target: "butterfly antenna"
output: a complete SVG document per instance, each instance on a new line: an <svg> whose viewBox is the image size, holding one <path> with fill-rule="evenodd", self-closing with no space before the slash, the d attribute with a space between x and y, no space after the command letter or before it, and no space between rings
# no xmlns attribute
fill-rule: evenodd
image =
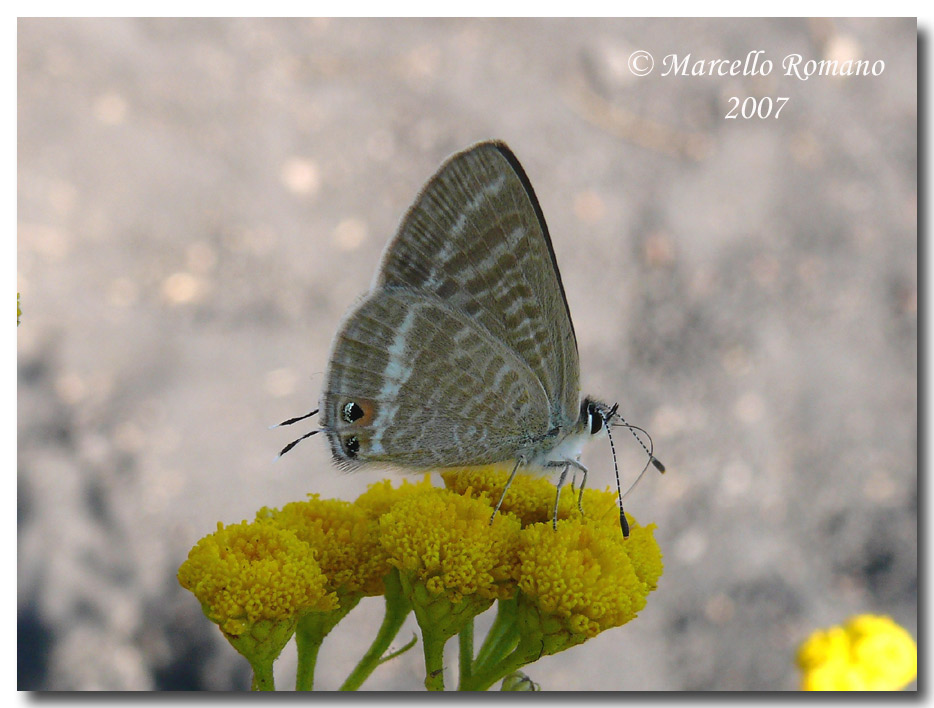
<svg viewBox="0 0 934 708"><path fill-rule="evenodd" d="M279 427L290 425L300 421L308 418L318 413L320 409L316 409L306 414L298 417L289 419L280 423L270 426L269 429L273 429Z"/></svg>
<svg viewBox="0 0 934 708"><path fill-rule="evenodd" d="M651 437L649 433L641 427L632 425L625 422L621 424L615 424L614 427L625 427L629 429L644 448L649 458L640 473L636 479L622 496L622 499L625 500L641 480L651 463L655 467L664 474L665 469L663 464L653 455L654 445ZM646 448L642 441L638 436L637 431L643 433L649 440L649 448Z"/></svg>
<svg viewBox="0 0 934 708"><path fill-rule="evenodd" d="M650 435L647 431L640 427L629 424L617 410L618 404L615 404L610 411L609 416L615 415L622 422L620 427L627 427L641 446L648 456L651 463L660 473L664 473L666 469L663 463L654 456L654 444ZM639 436L636 431L642 432L649 440L650 447L647 447Z"/></svg>
<svg viewBox="0 0 934 708"><path fill-rule="evenodd" d="M604 425L610 443L614 466L614 470L616 479L619 503L620 525L624 540L629 537L629 525L623 507L623 497L621 490L615 446L610 431L609 419L615 412L616 406L614 406L610 413L603 416L604 420Z"/></svg>

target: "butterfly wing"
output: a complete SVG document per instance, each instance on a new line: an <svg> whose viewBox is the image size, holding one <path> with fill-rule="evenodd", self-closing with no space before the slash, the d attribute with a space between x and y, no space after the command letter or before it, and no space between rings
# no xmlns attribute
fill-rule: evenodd
<svg viewBox="0 0 934 708"><path fill-rule="evenodd" d="M397 235L387 248L376 282L376 288L407 288L433 295L484 329L515 352L541 383L547 397L552 424L562 427L577 419L580 396L577 342L546 223L529 180L512 152L502 142L483 142L451 157L431 178L403 220ZM482 381L482 390L485 396L490 384Z"/></svg>
<svg viewBox="0 0 934 708"><path fill-rule="evenodd" d="M521 451L548 437L550 426L547 396L535 374L514 350L466 315L432 295L403 288L387 288L374 290L345 318L335 338L320 406L323 426L327 432L335 459L348 467L363 462L380 462L415 468L485 464L515 458Z"/></svg>

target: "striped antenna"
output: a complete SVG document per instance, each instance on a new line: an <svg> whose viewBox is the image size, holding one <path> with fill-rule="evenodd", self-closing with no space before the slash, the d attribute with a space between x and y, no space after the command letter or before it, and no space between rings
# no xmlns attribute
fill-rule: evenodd
<svg viewBox="0 0 934 708"><path fill-rule="evenodd" d="M638 484L651 464L657 468L661 473L665 473L665 466L653 454L654 448L654 444L649 433L639 426L635 426L623 421L623 423L614 425L614 427L627 427L636 438L647 454L649 458L645 465L636 479L622 496L624 501ZM638 436L637 431L643 433L650 440L648 449ZM621 415L619 419L623 420Z"/></svg>
<svg viewBox="0 0 934 708"><path fill-rule="evenodd" d="M609 413L603 414L604 425L610 443L614 466L614 470L616 479L619 503L620 525L623 537L626 540L629 536L630 528L623 507L623 497L621 490L615 446L610 431L609 420L616 411L617 404L613 406Z"/></svg>

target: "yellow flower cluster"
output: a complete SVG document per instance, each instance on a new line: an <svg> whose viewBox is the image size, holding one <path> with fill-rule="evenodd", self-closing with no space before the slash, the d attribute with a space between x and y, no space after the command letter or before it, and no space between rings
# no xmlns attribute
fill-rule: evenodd
<svg viewBox="0 0 934 708"><path fill-rule="evenodd" d="M373 519L377 520L393 506L404 498L414 494L420 494L435 489L430 480L430 475L426 474L419 483L411 483L403 478L399 487L393 487L391 480L386 479L369 485L367 491L360 495L354 503L361 508Z"/></svg>
<svg viewBox="0 0 934 708"><path fill-rule="evenodd" d="M548 477L523 474L517 474L510 486L500 508L500 512L517 516L523 527L536 523L552 522L557 487ZM441 474L447 488L463 495L469 489L493 506L499 501L510 474L512 468L500 465L445 469ZM592 489L585 489L580 503L588 519L606 519L618 524L618 509L614 495ZM566 488L559 498L558 519L579 517L577 492Z"/></svg>
<svg viewBox="0 0 934 708"><path fill-rule="evenodd" d="M491 508L485 501L468 495L459 495L443 489L432 488L421 493L406 496L380 518L380 534L382 545L392 564L405 574L413 574L434 595L445 593L452 602L458 602L466 595L476 595L490 600L507 597L515 591L510 581L515 561L516 539L520 523L510 516L499 516L490 523Z"/></svg>
<svg viewBox="0 0 934 708"><path fill-rule="evenodd" d="M229 637L237 637L249 630L253 624L265 620L290 620L309 610L332 610L336 605L336 598L326 590L326 578L315 561L312 549L292 533L268 523L244 523L225 526L219 523L216 532L200 540L179 569L178 578L181 585L194 593L201 603L206 615Z"/></svg>
<svg viewBox="0 0 934 708"><path fill-rule="evenodd" d="M321 500L318 495L309 495L309 501L289 503L279 511L263 507L257 514L257 519L269 519L275 526L293 531L299 539L314 549L317 562L327 580L327 588L341 595L355 595L370 596L383 594L383 579L389 569L386 557L380 550L379 530L377 522L360 506L341 500Z"/></svg>
<svg viewBox="0 0 934 708"><path fill-rule="evenodd" d="M661 555L652 535L653 526L640 527L630 518L631 536L624 540L619 527L615 495L607 491L585 490L580 515L576 493L562 495L556 530L552 528L555 488L546 478L517 474L497 515L492 514L511 470L495 466L443 472L448 489L433 486L428 475L420 482L394 486L387 480L374 484L354 502L320 499L317 495L278 509L261 508L255 522L222 527L199 542L179 571L179 582L197 596L207 615L254 664L256 685L271 686L271 662L294 631L299 651L299 688L311 688L315 655L325 636L363 596L385 594L394 632L412 608L422 629L426 655L426 686L439 685L445 639L470 628L472 619L500 599L500 609L516 619L499 625L504 633L485 653L474 682L483 686L545 653L552 654L629 621L640 611L662 572ZM363 677L377 665L380 653L373 654ZM262 661L254 661L260 644Z"/></svg>
<svg viewBox="0 0 934 708"><path fill-rule="evenodd" d="M909 633L887 616L861 615L852 618L844 625L814 632L799 648L797 662L802 671L802 690L818 691L827 690L839 691L898 690L908 685L917 676L917 646Z"/></svg>
<svg viewBox="0 0 934 708"><path fill-rule="evenodd" d="M622 539L619 527L614 524L585 521L561 520L554 531L549 524L538 524L525 528L520 535L518 584L523 594L519 605L533 614L547 635L560 635L553 649L558 651L565 644L577 644L605 630L629 622L645 605L647 593L655 589L662 570L661 557L652 535L653 525L641 528L630 519L631 532L629 540ZM553 653L546 645L546 653Z"/></svg>

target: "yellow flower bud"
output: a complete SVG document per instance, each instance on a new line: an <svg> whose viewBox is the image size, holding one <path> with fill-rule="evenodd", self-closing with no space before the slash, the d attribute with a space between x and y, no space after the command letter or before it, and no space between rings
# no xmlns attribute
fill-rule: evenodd
<svg viewBox="0 0 934 708"><path fill-rule="evenodd" d="M867 690L899 690L908 685L917 676L917 647L910 634L887 616L860 615L851 618L845 625L815 631L798 649L797 662L802 671L802 690L862 691Z"/></svg>

